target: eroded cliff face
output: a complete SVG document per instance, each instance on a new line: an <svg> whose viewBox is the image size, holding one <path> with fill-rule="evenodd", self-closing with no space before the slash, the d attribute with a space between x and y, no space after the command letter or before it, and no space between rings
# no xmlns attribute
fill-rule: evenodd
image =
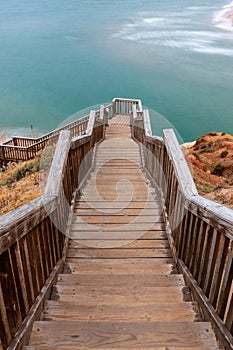
<svg viewBox="0 0 233 350"><path fill-rule="evenodd" d="M233 136L229 134L212 132L198 138L194 145L191 147L185 148L183 151L187 160L199 193L207 198L218 202L231 208L233 208Z"/></svg>
<svg viewBox="0 0 233 350"><path fill-rule="evenodd" d="M49 145L43 152L39 152L33 160L22 162L10 162L5 165L2 165L0 169L0 215L5 214L39 197L43 192L50 167L53 156L54 148Z"/></svg>

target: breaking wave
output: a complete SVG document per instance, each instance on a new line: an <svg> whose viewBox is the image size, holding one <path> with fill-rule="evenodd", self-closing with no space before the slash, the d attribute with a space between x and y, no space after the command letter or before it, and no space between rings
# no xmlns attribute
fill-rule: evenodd
<svg viewBox="0 0 233 350"><path fill-rule="evenodd" d="M229 4L224 6L220 11L216 11L214 14L213 19L213 24L218 28L225 31L233 31L233 25L231 19L227 18L229 15L233 15L233 2L232 2Z"/></svg>

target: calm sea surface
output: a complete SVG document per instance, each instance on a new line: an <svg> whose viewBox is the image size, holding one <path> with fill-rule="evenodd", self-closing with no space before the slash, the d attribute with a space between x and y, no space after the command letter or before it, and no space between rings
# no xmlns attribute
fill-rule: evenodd
<svg viewBox="0 0 233 350"><path fill-rule="evenodd" d="M221 0L130 0L126 1L94 0L21 0L0 0L0 133L15 134L30 134L30 123L38 134L54 129L69 116L86 107L111 101L113 97L124 97L141 98L144 105L162 114L163 118L152 112L153 132L158 135L163 127L174 126L185 141L194 139L208 131L223 131L233 133L233 33L230 21L224 19L228 12L233 12L233 5Z"/></svg>

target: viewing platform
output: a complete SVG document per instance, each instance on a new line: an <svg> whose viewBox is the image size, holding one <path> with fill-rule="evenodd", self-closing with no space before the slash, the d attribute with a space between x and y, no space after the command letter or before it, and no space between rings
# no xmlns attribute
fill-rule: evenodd
<svg viewBox="0 0 233 350"><path fill-rule="evenodd" d="M41 150L52 144L56 147L44 192L41 197L1 217L0 222L0 336L2 349L47 350L128 349L185 350L197 349L202 350L233 349L233 289L232 285L233 269L233 211L198 195L194 182L173 130L167 129L162 137L152 135L148 110L144 109L140 100L115 98L109 106L103 106L80 119L37 139L16 137L0 146L0 160L5 161L31 159Z"/></svg>

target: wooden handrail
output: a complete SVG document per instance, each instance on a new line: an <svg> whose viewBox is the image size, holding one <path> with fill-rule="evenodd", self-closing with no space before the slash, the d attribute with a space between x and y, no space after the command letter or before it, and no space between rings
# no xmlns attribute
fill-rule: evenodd
<svg viewBox="0 0 233 350"><path fill-rule="evenodd" d="M66 244L71 212L72 199L75 192L86 179L87 173L91 169L93 162L92 155L95 144L104 138L104 127L102 122L96 119L95 111L91 111L86 135L81 135L71 139L71 132L67 130L61 131L46 184L45 190L41 197L5 215L0 217L0 338L3 349L13 350L20 349L26 344L34 321L39 318L44 300L49 296L52 285L55 281L57 275L61 270L64 261L66 250Z"/></svg>
<svg viewBox="0 0 233 350"><path fill-rule="evenodd" d="M71 130L71 137L82 134L85 134L85 132L89 117L88 115L55 130L40 137L36 138L19 137L13 136L11 140L6 143L0 145L0 160L9 161L28 160L34 157L37 153L37 152L45 147L50 143L56 143L58 139L59 135L62 130Z"/></svg>
<svg viewBox="0 0 233 350"><path fill-rule="evenodd" d="M167 224L168 237L179 269L184 274L187 284L191 289L196 300L199 304L206 319L210 320L221 344L227 349L233 349L233 306L232 287L233 265L233 211L223 206L208 200L198 194L192 177L173 130L164 130L164 138L152 136L148 111L143 111L143 117L134 107L131 118L131 136L141 144L145 169L152 182L160 195L164 205L164 214Z"/></svg>
<svg viewBox="0 0 233 350"><path fill-rule="evenodd" d="M59 135L62 130L71 130L71 136L73 137L85 134L86 128L88 123L89 115L83 117L55 130L37 138L13 136L12 139L0 145L0 161L9 161L28 160L34 158L38 151L39 151L48 145L49 142L56 143L58 139ZM104 112L105 118L105 125L107 125L107 120L117 113L116 112L118 109L118 105L121 105L121 108L124 108L124 113L130 113L131 109L134 104L137 106L137 110L142 110L141 100L119 99L113 99L112 103L102 108ZM97 117L100 115L100 110L96 111Z"/></svg>
<svg viewBox="0 0 233 350"><path fill-rule="evenodd" d="M75 135L72 139L69 131L61 131L45 191L40 198L0 218L0 336L3 348L20 349L27 340L29 330L33 322L39 315L42 304L49 292L52 284L61 268L65 254L65 237L69 224L70 209L74 191L82 185L93 164L93 151L95 144L103 139L105 126L108 119L118 114L131 114L131 136L140 143L145 170L160 195L164 205L164 214L169 239L177 266L184 275L187 283L200 307L205 318L210 320L221 344L227 349L233 349L233 306L232 289L233 261L233 211L198 195L195 185L173 131L165 129L163 138L152 135L149 112L142 109L140 100L114 99L111 105L103 107L98 111L91 111L86 127L85 135Z"/></svg>

